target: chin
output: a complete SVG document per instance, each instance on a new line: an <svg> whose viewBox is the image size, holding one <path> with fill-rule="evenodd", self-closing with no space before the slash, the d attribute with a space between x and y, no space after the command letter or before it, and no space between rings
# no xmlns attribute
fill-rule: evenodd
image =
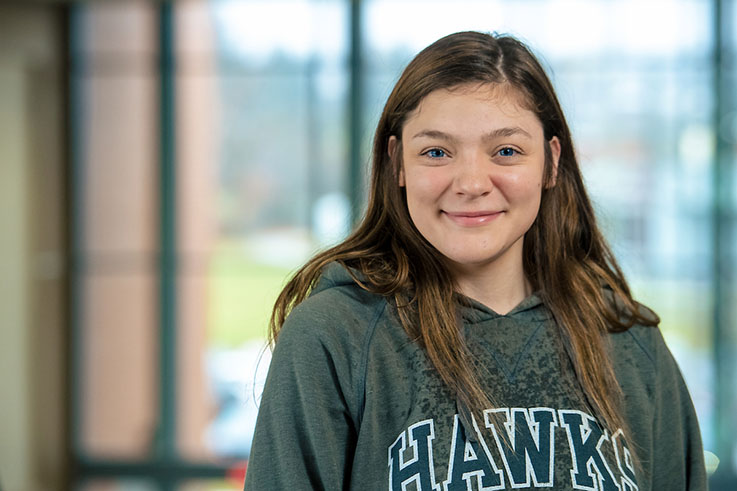
<svg viewBox="0 0 737 491"><path fill-rule="evenodd" d="M498 255L488 254L454 254L452 255L445 255L451 266L462 267L482 267L493 263L498 257Z"/></svg>

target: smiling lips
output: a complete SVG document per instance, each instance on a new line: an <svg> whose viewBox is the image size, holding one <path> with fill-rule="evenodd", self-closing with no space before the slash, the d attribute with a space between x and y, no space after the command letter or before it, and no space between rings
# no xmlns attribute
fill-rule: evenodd
<svg viewBox="0 0 737 491"><path fill-rule="evenodd" d="M470 227L483 225L493 220L502 214L504 211L482 211L468 212L464 211L458 212L451 212L443 210L442 213L455 223L462 226Z"/></svg>

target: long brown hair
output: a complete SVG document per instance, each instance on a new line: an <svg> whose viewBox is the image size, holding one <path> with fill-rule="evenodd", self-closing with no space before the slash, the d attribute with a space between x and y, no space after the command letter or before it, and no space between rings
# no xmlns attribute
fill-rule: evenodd
<svg viewBox="0 0 737 491"><path fill-rule="evenodd" d="M540 63L526 46L512 37L462 31L445 37L422 50L406 67L388 99L378 123L373 144L372 169L368 207L362 221L344 242L313 257L295 274L278 297L271 317L270 342L274 343L290 310L305 299L327 263L337 261L360 272L363 288L392 299L406 333L423 347L441 378L458 398L459 406L477 414L491 406L493 397L483 391L458 324L458 295L442 255L420 235L409 215L403 188L398 185L401 152L388 155L388 140L393 135L400 139L405 120L426 96L437 89L447 89L470 83L486 83L511 88L542 123L546 142L556 135L562 147L554 185L550 148L546 146L545 182L539 214L524 238L523 259L525 275L555 317L564 345L589 405L609 430L626 429L620 409L621 393L605 348L605 333L625 330L635 324L657 325L657 316L639 308L614 257L596 225L594 212L582 181L570 131L552 85Z"/></svg>

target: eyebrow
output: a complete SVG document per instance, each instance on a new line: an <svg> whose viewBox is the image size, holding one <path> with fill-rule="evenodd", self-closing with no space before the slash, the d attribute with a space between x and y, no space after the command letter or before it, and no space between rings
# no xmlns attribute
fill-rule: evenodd
<svg viewBox="0 0 737 491"><path fill-rule="evenodd" d="M530 133L520 127L504 127L495 130L485 135L483 139L491 139L499 137L506 137L518 135L526 136L526 137L531 139L532 137Z"/></svg>
<svg viewBox="0 0 737 491"><path fill-rule="evenodd" d="M527 131L519 127L515 126L516 127L505 127L496 129L482 136L484 140L489 140L501 137L508 137L517 135L521 135L531 139L533 137ZM423 130L414 135L412 139L425 137L430 138L435 138L448 141L456 141L455 137L447 133L436 130Z"/></svg>

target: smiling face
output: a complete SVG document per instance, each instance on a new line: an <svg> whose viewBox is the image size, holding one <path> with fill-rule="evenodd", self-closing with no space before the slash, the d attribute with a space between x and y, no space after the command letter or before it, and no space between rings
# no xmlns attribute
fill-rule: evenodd
<svg viewBox="0 0 737 491"><path fill-rule="evenodd" d="M469 269L504 266L522 272L522 247L525 234L535 220L540 206L545 162L545 142L542 125L535 114L522 106L512 90L498 85L484 84L437 90L427 95L405 121L401 136L402 166L399 173L399 185L405 187L409 214L418 231L447 259L451 272L458 274ZM554 177L560 150L559 141L554 137L550 142ZM390 156L399 148L397 138L391 137L389 144Z"/></svg>

